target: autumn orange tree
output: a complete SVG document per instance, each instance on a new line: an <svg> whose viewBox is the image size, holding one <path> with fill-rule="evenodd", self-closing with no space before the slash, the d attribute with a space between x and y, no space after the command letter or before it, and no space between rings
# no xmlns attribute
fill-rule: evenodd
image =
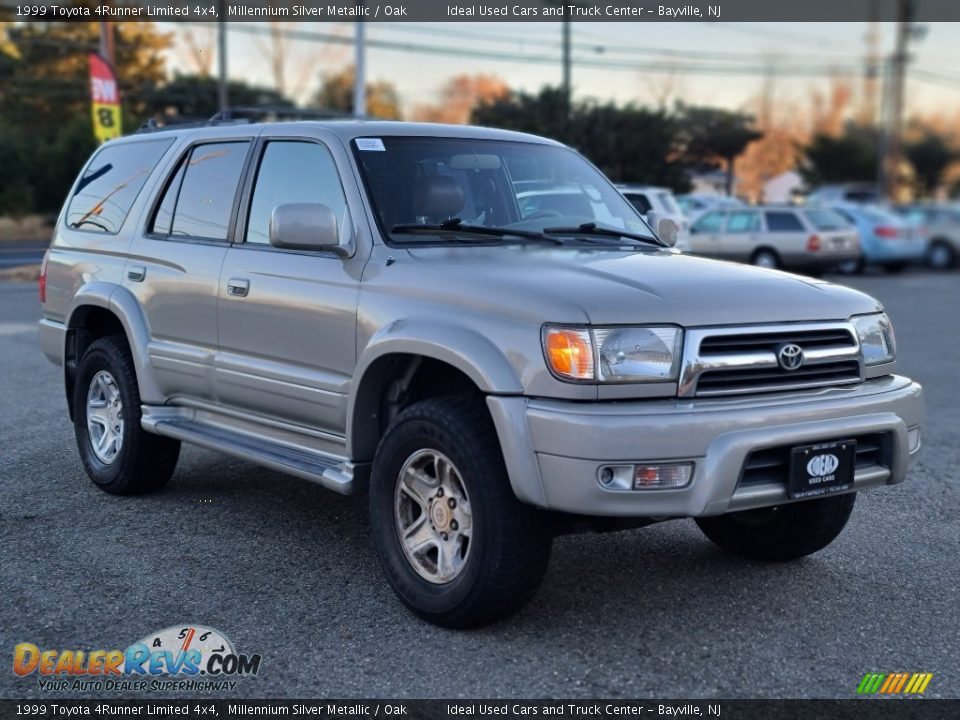
<svg viewBox="0 0 960 720"><path fill-rule="evenodd" d="M419 121L456 124L465 124L469 122L474 107L495 102L511 94L509 87L500 77L488 74L460 74L450 78L439 91L439 101L434 104L419 105L414 111L414 119Z"/></svg>

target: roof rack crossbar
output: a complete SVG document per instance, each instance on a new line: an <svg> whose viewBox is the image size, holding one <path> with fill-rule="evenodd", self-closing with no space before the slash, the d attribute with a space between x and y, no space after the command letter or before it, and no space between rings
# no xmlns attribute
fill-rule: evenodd
<svg viewBox="0 0 960 720"><path fill-rule="evenodd" d="M282 106L267 106L233 107L222 110L213 115L208 122L212 125L228 122L234 122L241 121L254 122L258 120L297 119L352 119L358 117L349 113L331 109L322 109L302 108Z"/></svg>

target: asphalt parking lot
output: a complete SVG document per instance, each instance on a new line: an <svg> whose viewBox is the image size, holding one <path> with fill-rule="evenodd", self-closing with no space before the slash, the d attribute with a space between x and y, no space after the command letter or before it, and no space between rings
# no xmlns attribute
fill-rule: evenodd
<svg viewBox="0 0 960 720"><path fill-rule="evenodd" d="M185 447L174 480L159 494L136 498L114 498L95 489L82 471L66 412L60 373L40 355L34 325L39 313L35 284L0 283L0 531L4 557L0 567L0 648L9 663L15 643L30 642L44 648L121 649L151 632L187 622L221 629L241 652L263 654L260 676L243 680L229 697L566 697L570 698L819 697L850 698L865 672L932 672L926 696L955 698L960 692L960 441L960 274L913 273L859 277L851 283L881 298L893 318L900 349L900 370L926 385L927 411L922 458L906 484L861 494L848 528L829 549L795 564L769 565L726 558L702 537L692 521L669 522L638 531L559 538L543 588L530 607L504 623L471 632L444 631L417 620L400 605L381 576L371 549L364 499L341 497L310 484L208 451ZM8 667L0 669L0 697L54 699L39 691L36 677L17 678Z"/></svg>

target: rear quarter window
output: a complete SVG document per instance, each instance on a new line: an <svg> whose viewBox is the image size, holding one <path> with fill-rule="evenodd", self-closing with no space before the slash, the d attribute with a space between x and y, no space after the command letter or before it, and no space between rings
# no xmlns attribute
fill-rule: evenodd
<svg viewBox="0 0 960 720"><path fill-rule="evenodd" d="M98 151L85 169L74 190L67 207L66 226L73 229L111 234L118 233L141 189L160 159L173 142L172 137L146 141L107 146Z"/></svg>
<svg viewBox="0 0 960 720"><path fill-rule="evenodd" d="M765 213L768 232L800 232L804 231L804 226L794 212L786 211L770 211Z"/></svg>

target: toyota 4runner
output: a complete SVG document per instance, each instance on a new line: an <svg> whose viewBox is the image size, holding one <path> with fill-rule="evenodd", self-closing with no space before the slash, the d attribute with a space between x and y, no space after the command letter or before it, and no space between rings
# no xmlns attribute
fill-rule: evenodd
<svg viewBox="0 0 960 720"><path fill-rule="evenodd" d="M148 131L105 144L92 155L69 194L42 268L40 337L45 354L61 367L83 468L98 488L125 495L157 490L173 476L181 441L216 449L343 493L368 492L373 543L387 579L405 605L432 622L457 628L503 618L531 597L544 575L554 534L582 529L615 529L692 516L708 538L729 553L769 560L792 560L820 550L841 533L859 490L903 482L920 448L921 387L895 372L894 330L878 301L852 289L774 271L688 256L669 247L677 228L665 220L654 232L601 173L571 149L546 139L488 128L347 121L227 124Z"/></svg>

